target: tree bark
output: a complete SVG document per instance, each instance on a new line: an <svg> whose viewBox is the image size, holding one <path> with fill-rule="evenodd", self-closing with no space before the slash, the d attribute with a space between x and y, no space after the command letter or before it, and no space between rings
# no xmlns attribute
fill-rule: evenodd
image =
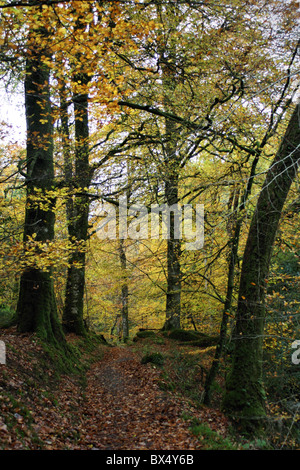
<svg viewBox="0 0 300 470"><path fill-rule="evenodd" d="M73 96L75 120L75 165L74 186L78 192L75 196L72 208L72 220L69 219L68 224L69 237L72 243L87 241L88 235L89 199L87 188L89 187L91 179L91 171L89 163L89 135L88 112L88 93ZM86 329L84 323L84 301L85 271L86 255L85 250L80 248L72 252L69 261L70 265L68 269L66 285L65 302L63 314L63 327L66 332L72 332L78 335L86 335ZM90 80L86 74L80 74L74 78L75 82L79 80L86 86Z"/></svg>
<svg viewBox="0 0 300 470"><path fill-rule="evenodd" d="M61 84L59 91L60 101L60 109L61 131L62 148L63 156L64 179L66 185L70 191L70 195L66 201L66 215L68 227L72 220L73 214L73 202L72 191L74 188L72 187L73 181L73 158L71 142L70 133L69 123L68 104L66 96L66 85L64 81Z"/></svg>
<svg viewBox="0 0 300 470"><path fill-rule="evenodd" d="M252 432L259 429L265 415L265 394L263 384L263 340L265 316L265 287L268 274L272 249L284 204L292 183L296 176L300 158L300 108L299 103L294 109L279 149L268 171L251 223L244 253L239 290L236 324L234 336L234 348L232 368L227 380L226 389L223 405L225 412L240 423L242 430Z"/></svg>
<svg viewBox="0 0 300 470"><path fill-rule="evenodd" d="M119 239L119 254L122 272L123 277L122 281L121 292L121 307L122 329L122 337L124 342L127 342L129 335L128 309L129 292L127 278L127 264L126 255L124 247L124 243L123 239Z"/></svg>
<svg viewBox="0 0 300 470"><path fill-rule="evenodd" d="M74 182L73 186L77 192L74 197L73 203L69 207L71 218L69 216L68 226L69 238L72 243L83 244L87 241L88 235L88 227L89 207L90 203L88 192L92 176L92 172L89 163L89 126L88 103L88 85L91 79L84 65L84 58L81 53L77 53L73 64L74 70L72 79L75 91L79 83L81 89L79 92L73 91L73 99L75 123L75 167ZM74 333L81 336L85 336L87 332L84 321L84 306L85 272L86 256L85 249L79 248L71 253L67 275L65 298L65 302L63 314L63 326L65 331ZM87 26L83 15L80 13L76 21L75 32L80 32L85 30Z"/></svg>
<svg viewBox="0 0 300 470"><path fill-rule="evenodd" d="M166 143L163 147L163 163L160 169L164 186L164 198L168 208L178 204L180 163L180 160L177 155L177 123L172 119L173 109L174 105L172 101L172 97L178 83L174 68L171 64L176 56L176 47L175 43L167 44L168 38L165 44L160 44L158 52L161 69L162 91L163 95L162 100L163 112L158 114L163 117L165 130ZM162 329L165 330L180 328L181 306L181 268L180 264L181 250L181 241L176 232L176 219L172 210L170 213L167 242L167 275L166 298L165 321ZM176 29L177 18L175 13L169 5L157 4L156 8L157 18L158 22L164 23L164 15L167 10L170 11L172 19L168 27L168 34L166 34L166 30L162 29L161 33L163 37L167 38L169 33Z"/></svg>
<svg viewBox="0 0 300 470"><path fill-rule="evenodd" d="M166 306L166 320L163 329L167 330L180 328L181 306L181 269L180 265L181 247L181 241L176 235L175 219L176 215L171 210L170 214L169 227L169 237L167 240L167 283ZM178 173L172 168L168 168L168 175L166 175L167 180L165 183L165 197L169 208L173 205L178 204Z"/></svg>

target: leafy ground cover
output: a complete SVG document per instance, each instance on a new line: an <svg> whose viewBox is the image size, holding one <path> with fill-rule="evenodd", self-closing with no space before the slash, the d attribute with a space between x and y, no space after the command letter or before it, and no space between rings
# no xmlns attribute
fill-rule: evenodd
<svg viewBox="0 0 300 470"><path fill-rule="evenodd" d="M71 372L64 368L55 357L55 352L45 348L34 335L20 335L12 328L3 331L0 339L6 343L7 360L6 365L0 365L0 449L5 450L217 450L255 448L255 444L242 441L232 434L230 423L217 407L218 389L211 408L199 406L199 401L205 372L212 358L213 347L201 349L181 344L161 334L138 339L126 345L87 344L73 335L68 335L68 341L78 354L78 361L74 363Z"/></svg>

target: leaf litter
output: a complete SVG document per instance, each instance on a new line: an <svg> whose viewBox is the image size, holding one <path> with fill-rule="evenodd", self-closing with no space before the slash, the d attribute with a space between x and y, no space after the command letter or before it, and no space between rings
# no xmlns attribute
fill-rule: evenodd
<svg viewBox="0 0 300 470"><path fill-rule="evenodd" d="M195 407L190 401L169 391L162 390L160 386L161 370L150 364L142 364L138 353L132 348L124 346L102 347L103 357L93 362L86 373L84 387L75 376L67 374L57 379L51 368L45 366L46 361L44 351L34 336L17 334L13 329L0 336L7 343L7 365L0 365L0 449L7 450L192 450L201 449L202 443L190 430L191 422L183 416L189 416L207 424L222 435L226 435L228 424L223 414L215 409Z"/></svg>

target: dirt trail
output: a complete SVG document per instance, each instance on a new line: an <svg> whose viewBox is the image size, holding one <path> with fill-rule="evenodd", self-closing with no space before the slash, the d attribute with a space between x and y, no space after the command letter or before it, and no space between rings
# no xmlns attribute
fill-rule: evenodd
<svg viewBox="0 0 300 470"><path fill-rule="evenodd" d="M160 390L158 384L159 372L148 365L142 364L135 354L125 347L114 347L108 349L103 360L95 364L88 373L86 395L81 411L81 431L80 448L89 448L103 450L138 450L142 449L161 450L190 450L199 448L199 441L191 435L188 429L188 423L182 420L183 404L167 393Z"/></svg>

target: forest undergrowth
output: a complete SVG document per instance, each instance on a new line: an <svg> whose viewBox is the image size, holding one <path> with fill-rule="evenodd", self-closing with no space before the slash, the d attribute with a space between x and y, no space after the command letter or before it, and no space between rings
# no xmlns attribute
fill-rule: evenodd
<svg viewBox="0 0 300 470"><path fill-rule="evenodd" d="M237 434L226 417L221 411L221 400L226 364L223 363L214 388L214 398L210 407L201 406L201 398L205 376L213 357L214 346L199 348L176 341L160 332L125 343L106 344L96 341L87 343L74 335L67 335L68 341L78 357L69 371L58 361L54 351L44 346L35 335L17 333L13 327L2 331L1 340L6 344L6 365L0 364L0 450L7 450L237 450L273 448L272 439L248 441Z"/></svg>

